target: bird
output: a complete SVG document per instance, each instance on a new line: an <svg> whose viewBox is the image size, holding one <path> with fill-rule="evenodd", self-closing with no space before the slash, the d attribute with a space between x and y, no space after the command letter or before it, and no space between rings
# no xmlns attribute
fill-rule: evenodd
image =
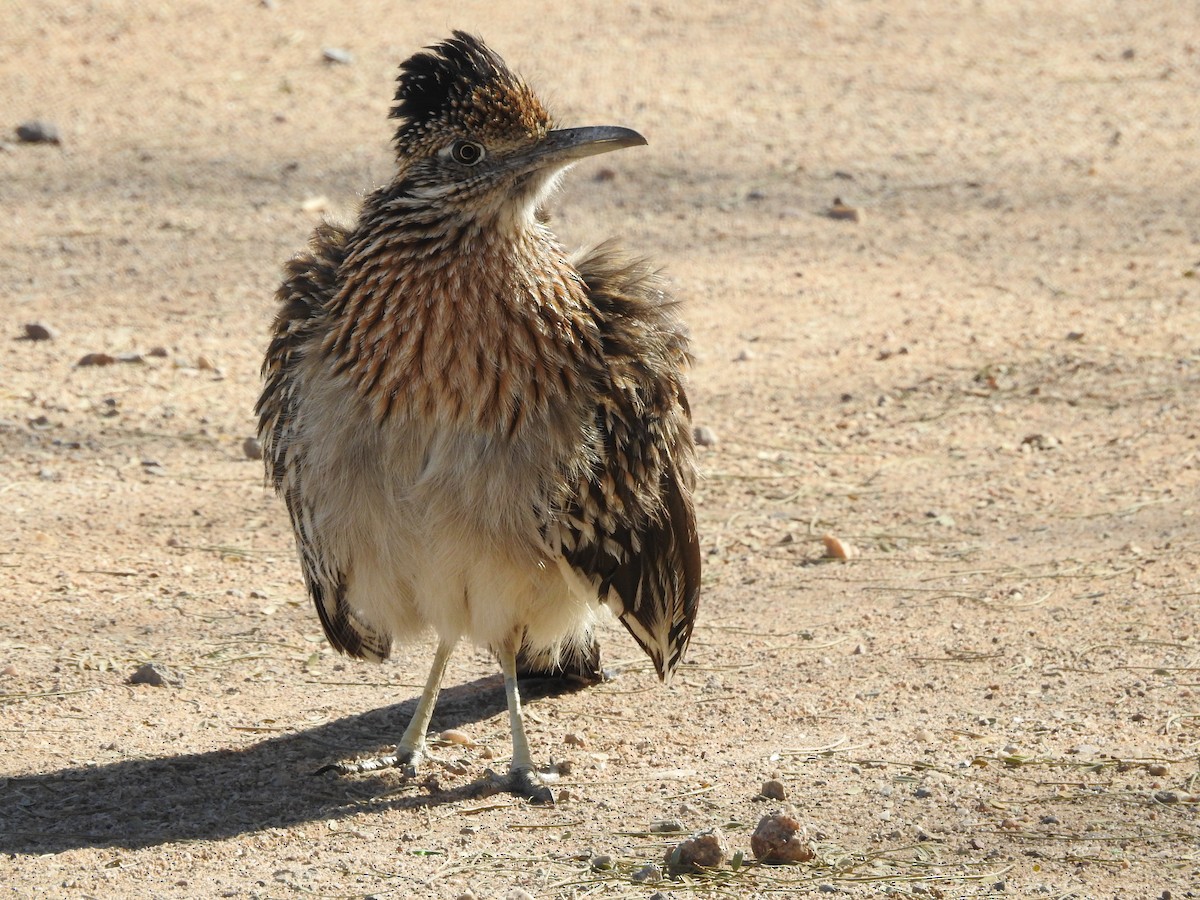
<svg viewBox="0 0 1200 900"><path fill-rule="evenodd" d="M307 249L286 263L255 411L268 482L286 502L305 584L330 645L351 657L381 662L394 647L432 632L438 640L427 682L393 755L381 761L413 775L428 758L427 733L450 654L461 640L489 650L502 670L513 753L501 787L534 803L554 802L550 787L534 765L522 713L517 668L548 672L595 665L595 627L607 609L617 616L668 683L690 642L699 604L701 561L693 498L697 474L686 380L692 357L678 302L654 265L611 240L568 253L549 227L544 206L567 168L584 158L648 143L639 132L620 126L561 128L526 82L477 36L458 31L401 62L392 109L396 166L389 182L365 195L356 222L317 225Z"/></svg>

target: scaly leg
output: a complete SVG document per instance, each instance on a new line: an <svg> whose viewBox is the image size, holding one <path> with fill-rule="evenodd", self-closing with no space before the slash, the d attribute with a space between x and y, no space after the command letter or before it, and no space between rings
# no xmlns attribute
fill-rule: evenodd
<svg viewBox="0 0 1200 900"><path fill-rule="evenodd" d="M506 788L513 793L530 799L537 803L553 803L553 794L542 782L533 765L528 741L524 727L517 681L515 640L500 649L498 654L503 672L513 746L513 754Z"/></svg>
<svg viewBox="0 0 1200 900"><path fill-rule="evenodd" d="M426 735L436 703L447 664L457 641L441 641L438 646L424 689L413 715L401 738L394 755L348 763L331 764L321 768L315 774L334 771L340 774L358 774L395 766L403 766L407 776L414 777L427 752Z"/></svg>
<svg viewBox="0 0 1200 900"><path fill-rule="evenodd" d="M412 777L427 753L426 736L439 693L446 666L457 641L441 641L438 646L424 690L411 720L402 736L396 752L398 763L404 763L406 774Z"/></svg>

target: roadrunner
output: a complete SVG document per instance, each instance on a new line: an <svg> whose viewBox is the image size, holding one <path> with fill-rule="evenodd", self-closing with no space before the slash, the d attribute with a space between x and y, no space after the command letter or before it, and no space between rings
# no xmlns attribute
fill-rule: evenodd
<svg viewBox="0 0 1200 900"><path fill-rule="evenodd" d="M540 207L568 165L585 157L647 143L639 133L619 126L558 129L537 96L478 37L459 32L402 63L391 117L397 120L395 178L365 199L357 224L318 226L307 251L289 262L263 370L265 386L257 407L268 478L287 503L307 586L330 644L350 656L382 661L397 641L431 630L440 639L427 683L392 761L414 772L426 753L426 735L447 661L460 638L492 650L503 672L513 744L508 789L540 802L552 797L535 770L523 724L517 681L518 659L546 671L587 661L593 647L592 627L605 604L619 617L666 681L678 666L689 641L698 605L700 561L691 493L695 477L689 411L681 375L689 360L686 334L653 267L608 245L568 256L544 222Z"/></svg>

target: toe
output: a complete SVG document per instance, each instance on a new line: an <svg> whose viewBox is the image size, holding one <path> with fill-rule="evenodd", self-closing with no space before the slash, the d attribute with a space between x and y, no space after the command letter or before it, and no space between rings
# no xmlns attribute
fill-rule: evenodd
<svg viewBox="0 0 1200 900"><path fill-rule="evenodd" d="M330 764L321 767L312 774L321 775L330 772L342 775L364 774L395 766L400 764L396 756L387 756L350 762L342 762Z"/></svg>
<svg viewBox="0 0 1200 900"><path fill-rule="evenodd" d="M543 783L538 775L532 768L518 768L510 771L507 781L507 789L516 796L525 797L534 803L552 805L554 801L552 790Z"/></svg>

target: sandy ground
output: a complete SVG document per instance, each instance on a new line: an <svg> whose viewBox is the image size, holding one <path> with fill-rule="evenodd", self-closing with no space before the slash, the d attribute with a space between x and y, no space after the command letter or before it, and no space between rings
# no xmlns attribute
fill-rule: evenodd
<svg viewBox="0 0 1200 900"><path fill-rule="evenodd" d="M638 897L864 896L1146 898L1200 896L1200 619L1196 570L1200 338L1200 7L1186 2L875 2L620 4L467 3L454 12L384 1L252 3L21 0L5 7L0 46L1 147L0 373L0 897ZM459 650L433 728L461 730L476 743L443 747L428 779L407 783L396 771L339 779L308 774L324 762L385 752L412 711L431 648L417 644L379 668L332 655L305 598L284 513L244 451L279 271L322 214L345 215L390 172L388 108L397 63L456 26L481 33L543 92L566 124L630 124L651 144L578 167L554 205L556 228L573 245L615 234L660 261L685 299L699 357L691 384L697 423L715 431L698 500L706 570L702 612L688 666L667 690L619 627L603 638L615 681L569 694L528 685L531 737L537 758L571 761L566 800L550 810L471 793L510 748L501 683L486 653ZM762 815L790 804L817 856L792 868L751 866L750 835ZM709 873L656 883L648 870L688 833L721 828L732 859ZM57 124L61 146L16 143L14 126L37 117ZM858 550L845 564L822 559L825 533ZM167 676L162 687L127 683L149 661ZM51 327L51 341L19 340L29 322ZM859 212L857 221L827 216L835 197ZM756 798L769 778L781 781L785 801ZM324 47L351 52L351 65L322 61ZM90 352L118 358L108 367L78 364Z"/></svg>

